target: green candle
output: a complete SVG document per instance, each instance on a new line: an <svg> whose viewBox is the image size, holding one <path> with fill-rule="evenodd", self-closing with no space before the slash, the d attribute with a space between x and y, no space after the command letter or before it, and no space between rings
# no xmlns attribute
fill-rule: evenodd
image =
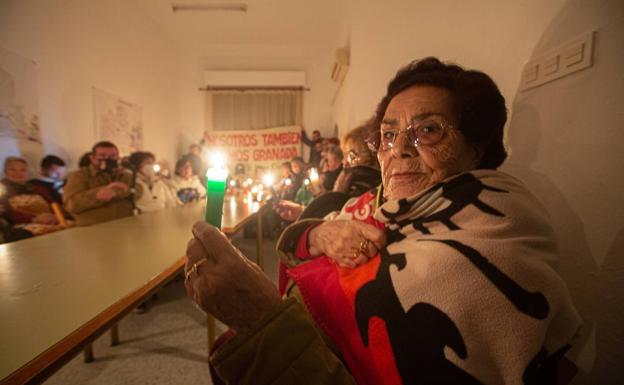
<svg viewBox="0 0 624 385"><path fill-rule="evenodd" d="M207 177L206 188L207 192L206 196L207 198L207 202L205 216L205 221L210 224L220 229L221 225L223 207L223 203L226 187L226 183L228 172L226 168L218 168L209 168L206 175Z"/></svg>

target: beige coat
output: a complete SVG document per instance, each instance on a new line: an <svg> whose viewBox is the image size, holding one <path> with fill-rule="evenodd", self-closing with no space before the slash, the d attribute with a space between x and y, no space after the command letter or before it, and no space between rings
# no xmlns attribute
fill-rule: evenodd
<svg viewBox="0 0 624 385"><path fill-rule="evenodd" d="M132 215L133 209L129 191L124 192L122 189L114 189L116 193L116 197L107 202L100 201L96 197L97 191L102 187L116 181L130 185L132 177L130 172L120 170L114 174L98 172L94 166L90 166L82 168L70 174L64 188L63 203L66 210L76 219L77 225L82 226L89 225L112 220ZM137 195L140 195L140 186L137 186Z"/></svg>

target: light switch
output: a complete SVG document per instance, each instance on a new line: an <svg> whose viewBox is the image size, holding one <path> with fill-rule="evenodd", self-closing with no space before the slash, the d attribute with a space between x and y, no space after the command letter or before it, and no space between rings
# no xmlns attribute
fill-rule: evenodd
<svg viewBox="0 0 624 385"><path fill-rule="evenodd" d="M556 49L534 59L525 65L522 75L520 86L521 91L536 87L543 84L568 75L575 72L592 66L592 54L595 31L592 31L576 38L560 46Z"/></svg>
<svg viewBox="0 0 624 385"><path fill-rule="evenodd" d="M521 82L521 89L528 88L534 86L538 79L538 63L528 63L525 67L522 75Z"/></svg>
<svg viewBox="0 0 624 385"><path fill-rule="evenodd" d="M564 59L565 67L569 67L573 65L582 61L584 57L584 45L585 44L581 43L565 50L563 55Z"/></svg>
<svg viewBox="0 0 624 385"><path fill-rule="evenodd" d="M550 57L542 62L542 75L545 76L552 76L556 74L559 70L559 55L555 55Z"/></svg>

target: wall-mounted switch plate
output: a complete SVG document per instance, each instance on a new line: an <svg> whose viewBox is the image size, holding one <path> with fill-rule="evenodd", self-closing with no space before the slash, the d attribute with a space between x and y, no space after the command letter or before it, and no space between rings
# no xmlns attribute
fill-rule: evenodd
<svg viewBox="0 0 624 385"><path fill-rule="evenodd" d="M595 31L592 31L568 42L548 53L540 56L532 60L525 65L520 82L520 90L522 91L533 88L556 79L566 76L572 73L592 66L592 54Z"/></svg>

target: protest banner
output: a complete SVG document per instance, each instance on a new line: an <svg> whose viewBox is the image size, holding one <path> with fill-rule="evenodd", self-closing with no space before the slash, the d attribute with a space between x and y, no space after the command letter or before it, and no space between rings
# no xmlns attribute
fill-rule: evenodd
<svg viewBox="0 0 624 385"><path fill-rule="evenodd" d="M232 173L237 163L244 164L246 173L253 176L258 168L265 170L273 168L278 168L280 164L302 154L301 143L301 129L298 125L263 129L236 131L205 131L204 136L204 151L208 153L215 150L220 150L226 153L228 157L228 167Z"/></svg>

